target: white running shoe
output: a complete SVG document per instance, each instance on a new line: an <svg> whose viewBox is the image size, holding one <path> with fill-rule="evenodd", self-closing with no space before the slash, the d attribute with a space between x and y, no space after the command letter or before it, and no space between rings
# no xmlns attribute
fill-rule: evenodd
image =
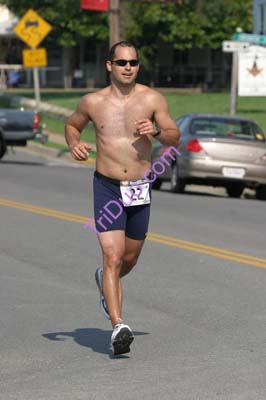
<svg viewBox="0 0 266 400"><path fill-rule="evenodd" d="M103 294L102 287L103 268L104 267L99 266L96 270L95 274L95 278L100 294L100 301L99 305L102 312L105 317L110 320L110 316L107 308Z"/></svg>
<svg viewBox="0 0 266 400"><path fill-rule="evenodd" d="M115 325L111 338L111 344L113 351L114 355L118 355L128 353L130 352L130 346L134 339L134 336L132 331L130 327L122 322Z"/></svg>

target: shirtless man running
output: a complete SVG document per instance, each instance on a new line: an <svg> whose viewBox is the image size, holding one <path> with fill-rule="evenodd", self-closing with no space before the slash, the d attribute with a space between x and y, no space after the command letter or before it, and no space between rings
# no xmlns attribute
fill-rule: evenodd
<svg viewBox="0 0 266 400"><path fill-rule="evenodd" d="M95 221L103 257L103 267L98 267L95 274L96 280L100 293L100 305L105 316L111 320L113 331L111 339L111 344L115 355L129 352L134 336L129 326L124 324L122 318L122 293L121 278L130 272L138 260L148 229L151 189L151 176L146 176L151 164L151 148L153 136L163 144L178 147L180 133L169 113L166 101L158 92L136 82L139 66L138 55L135 46L128 42L122 41L114 45L110 50L106 66L111 78L111 84L107 87L94 93L85 95L80 101L76 111L68 119L66 125L66 141L70 148L73 158L80 161L87 160L91 146L87 143L80 140L81 132L89 121L93 122L96 134L96 145L97 149L96 168L94 175L94 207ZM141 192L129 203L126 196L123 192L129 191L133 199L133 193L137 194L137 188ZM119 200L121 205L119 217L114 221L109 217L116 214Z"/></svg>

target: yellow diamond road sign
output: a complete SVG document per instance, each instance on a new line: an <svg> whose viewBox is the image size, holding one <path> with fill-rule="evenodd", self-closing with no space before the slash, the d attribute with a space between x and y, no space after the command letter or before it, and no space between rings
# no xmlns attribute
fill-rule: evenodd
<svg viewBox="0 0 266 400"><path fill-rule="evenodd" d="M28 68L35 67L42 67L47 65L47 53L45 48L39 48L37 49L24 49L23 52L23 63L24 67Z"/></svg>
<svg viewBox="0 0 266 400"><path fill-rule="evenodd" d="M42 18L33 10L29 9L20 20L14 29L14 32L27 44L32 48L36 48L39 44L46 36L53 27Z"/></svg>

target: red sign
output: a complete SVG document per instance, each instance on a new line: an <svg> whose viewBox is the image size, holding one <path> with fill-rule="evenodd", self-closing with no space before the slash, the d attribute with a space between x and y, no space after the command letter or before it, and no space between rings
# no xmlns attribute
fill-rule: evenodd
<svg viewBox="0 0 266 400"><path fill-rule="evenodd" d="M81 0L81 7L82 9L98 11L108 11L109 7L109 0Z"/></svg>

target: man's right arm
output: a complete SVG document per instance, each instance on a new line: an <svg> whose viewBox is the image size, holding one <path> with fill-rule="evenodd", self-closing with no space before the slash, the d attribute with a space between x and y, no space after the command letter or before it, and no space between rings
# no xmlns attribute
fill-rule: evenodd
<svg viewBox="0 0 266 400"><path fill-rule="evenodd" d="M88 110L89 106L88 103L87 96L84 96L80 101L78 106L76 110L67 120L65 127L65 138L68 145L70 147L73 158L80 161L84 161L88 159L88 150L92 149L88 143L80 141L81 132L85 127L90 120Z"/></svg>

